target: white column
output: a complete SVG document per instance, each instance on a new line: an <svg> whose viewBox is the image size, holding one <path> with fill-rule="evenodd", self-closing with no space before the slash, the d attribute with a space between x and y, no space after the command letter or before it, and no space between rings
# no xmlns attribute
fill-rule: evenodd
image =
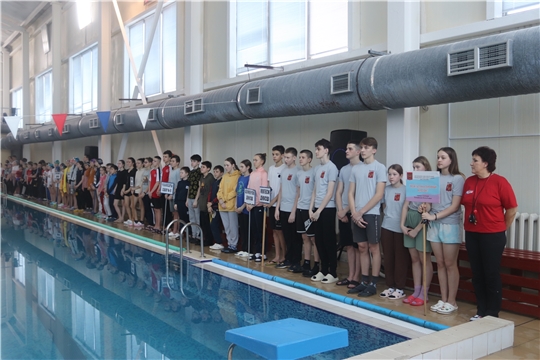
<svg viewBox="0 0 540 360"><path fill-rule="evenodd" d="M61 33L62 15L61 8L62 6L60 2L52 2L51 44L52 58L52 77L53 81L52 92L52 114L63 113L62 104L62 87L63 81L61 67ZM62 155L62 146L60 141L55 141L52 146L52 160L63 160Z"/></svg>
<svg viewBox="0 0 540 360"><path fill-rule="evenodd" d="M386 165L396 164L400 164L406 169L411 169L412 160L419 155L419 107L402 109L391 110L387 110L387 154ZM393 54L419 49L420 31L420 3L406 0L392 0L387 3L387 21L388 25L387 30L387 36L388 50Z"/></svg>
<svg viewBox="0 0 540 360"><path fill-rule="evenodd" d="M10 113L10 81L11 77L10 70L10 54L6 48L2 48L2 79L1 83L2 87L2 93L1 102L2 114L5 113L9 116L13 114Z"/></svg>
<svg viewBox="0 0 540 360"><path fill-rule="evenodd" d="M203 75L203 51L204 1L190 1L184 3L185 9L185 64L184 68L185 74L185 91L187 95L202 93L204 80ZM194 154L198 154L204 157L203 152L203 129L202 125L197 125L184 128L184 156L186 159L186 163L188 163L187 159Z"/></svg>
<svg viewBox="0 0 540 360"><path fill-rule="evenodd" d="M103 1L99 3L101 15L100 20L101 24L100 29L100 39L98 47L99 58L98 81L99 96L98 101L98 110L107 111L111 110L111 35L111 14L113 10L110 2ZM101 135L98 141L99 156L103 161L104 164L112 162L112 152L111 135Z"/></svg>
<svg viewBox="0 0 540 360"><path fill-rule="evenodd" d="M29 36L27 31L24 28L21 32L22 40L22 56L23 60L22 69L22 109L25 123L35 123L35 117L33 121L29 121L31 113L35 115L35 111L30 112L30 95L29 72ZM23 146L23 157L24 157L30 160L32 157L29 144Z"/></svg>

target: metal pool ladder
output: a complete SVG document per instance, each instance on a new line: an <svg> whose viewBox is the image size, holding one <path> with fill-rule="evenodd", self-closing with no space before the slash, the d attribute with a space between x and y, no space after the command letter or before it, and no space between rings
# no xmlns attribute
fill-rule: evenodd
<svg viewBox="0 0 540 360"><path fill-rule="evenodd" d="M180 285L179 287L182 294L186 297L188 296L184 293L183 284L183 234L187 229L186 246L187 252L191 253L189 246L189 239L190 231L191 227L195 227L200 230L201 242L200 246L201 250L201 254L200 258L205 258L204 251L204 242L203 231L200 225L196 223L192 222L186 223L179 219L175 219L169 223L164 233L166 239L165 240L166 248L165 246L166 269L166 279L167 287L171 289L169 274L169 249L170 245L169 242L168 231L172 224L176 222L181 222L179 223L184 224L179 234L180 240L179 248L180 260ZM201 273L201 289L202 287L202 271Z"/></svg>

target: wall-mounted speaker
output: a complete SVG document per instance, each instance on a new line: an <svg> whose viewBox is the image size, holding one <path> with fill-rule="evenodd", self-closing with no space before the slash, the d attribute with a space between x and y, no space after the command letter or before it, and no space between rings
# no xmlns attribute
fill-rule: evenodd
<svg viewBox="0 0 540 360"><path fill-rule="evenodd" d="M332 131L330 135L330 141L332 146L330 160L336 165L338 169L340 169L349 163L348 159L346 157L346 148L347 144L351 141L359 142L363 139L367 137L367 132L363 131L343 129Z"/></svg>

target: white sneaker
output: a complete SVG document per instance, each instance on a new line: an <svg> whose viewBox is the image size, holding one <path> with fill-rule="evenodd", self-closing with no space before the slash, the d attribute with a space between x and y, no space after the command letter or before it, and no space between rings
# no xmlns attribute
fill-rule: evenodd
<svg viewBox="0 0 540 360"><path fill-rule="evenodd" d="M173 232L169 232L171 233L168 233L168 237L175 237L179 235Z"/></svg>
<svg viewBox="0 0 540 360"><path fill-rule="evenodd" d="M124 221L124 224L130 226L134 225L133 224L133 223L132 221L128 219L129 220Z"/></svg>
<svg viewBox="0 0 540 360"><path fill-rule="evenodd" d="M242 251L240 251L236 253L235 256L239 256L241 257L249 255L247 254L249 253Z"/></svg>
<svg viewBox="0 0 540 360"><path fill-rule="evenodd" d="M135 225L137 227L141 227L144 225L140 222L136 222Z"/></svg>
<svg viewBox="0 0 540 360"><path fill-rule="evenodd" d="M339 278L335 277L329 273L330 274L325 275L321 281L324 284L330 284L334 283L338 281L338 279Z"/></svg>
<svg viewBox="0 0 540 360"><path fill-rule="evenodd" d="M224 246L220 244L216 243L208 248L215 250L219 250L224 249Z"/></svg>
<svg viewBox="0 0 540 360"><path fill-rule="evenodd" d="M318 272L317 274L311 277L311 281L314 282L321 282L325 277L322 272Z"/></svg>

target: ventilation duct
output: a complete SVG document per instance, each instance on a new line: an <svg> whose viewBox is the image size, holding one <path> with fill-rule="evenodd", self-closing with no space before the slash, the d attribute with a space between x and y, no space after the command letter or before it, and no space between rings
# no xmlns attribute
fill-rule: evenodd
<svg viewBox="0 0 540 360"><path fill-rule="evenodd" d="M269 118L328 113L405 108L527 94L540 92L540 26L511 32L408 52L365 59L261 79L189 96L172 98L133 108L120 109L111 113L107 134L180 128L185 126L232 121L255 118ZM96 118L96 113L81 117L68 117L62 136L36 138L34 132L20 131L17 140L11 134L2 139L2 147L15 147L27 143L56 140L66 140L104 134L103 127L91 128L89 122ZM136 110L150 107L149 117L153 117L156 121L149 121L143 129ZM450 69L460 76L449 76Z"/></svg>

